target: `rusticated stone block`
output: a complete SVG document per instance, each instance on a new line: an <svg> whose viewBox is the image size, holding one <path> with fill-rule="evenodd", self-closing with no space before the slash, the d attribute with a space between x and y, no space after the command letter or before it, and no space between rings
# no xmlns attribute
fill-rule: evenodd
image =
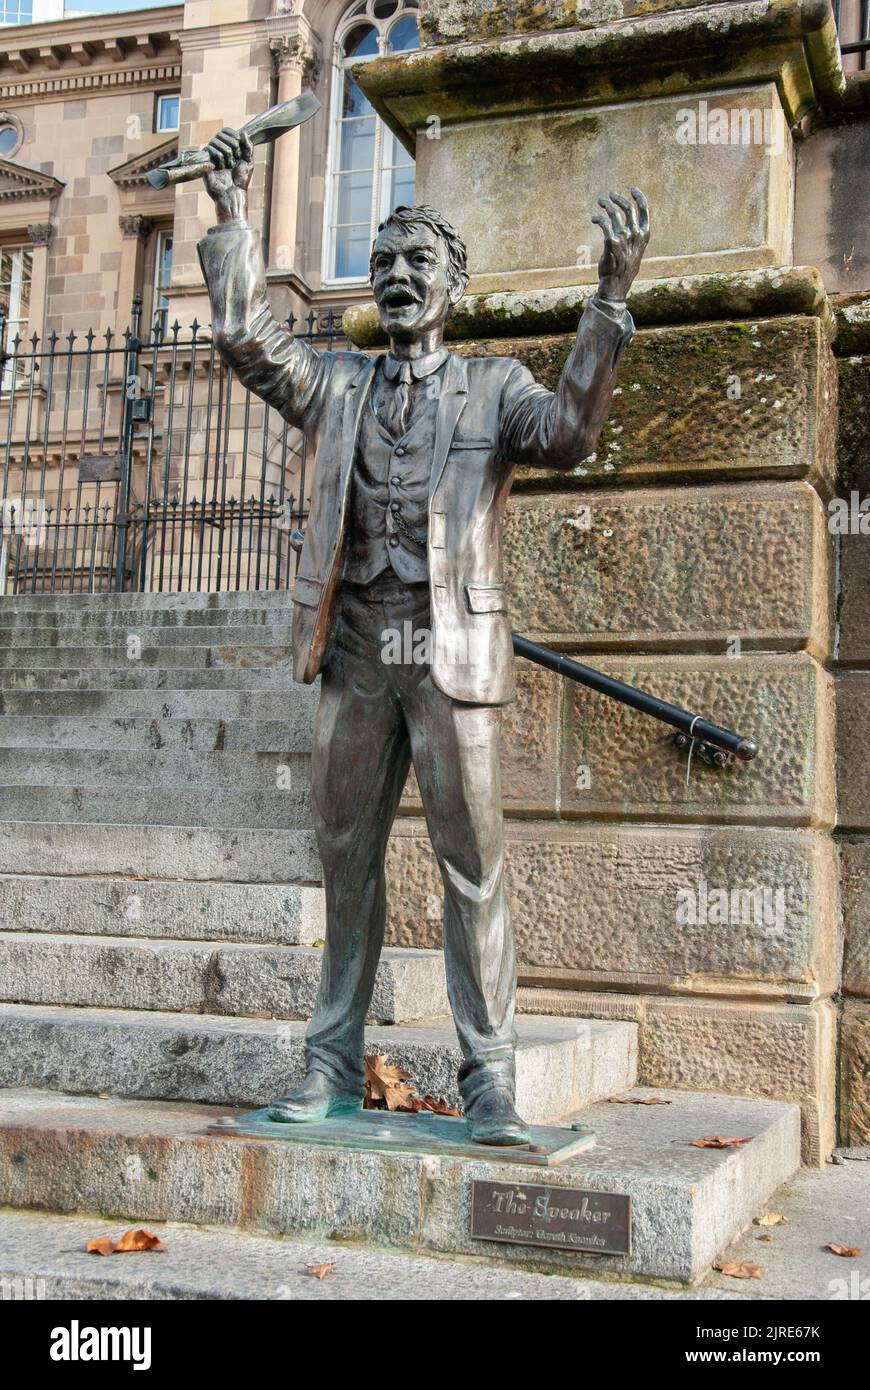
<svg viewBox="0 0 870 1390"><path fill-rule="evenodd" d="M870 1004L851 1002L845 1005L841 1025L840 1070L840 1142L845 1145L870 1145Z"/></svg>
<svg viewBox="0 0 870 1390"><path fill-rule="evenodd" d="M846 496L853 487L866 496L870 491L870 448L867 443L870 438L870 356L856 356L838 360L839 392L838 467L841 487Z"/></svg>
<svg viewBox="0 0 870 1390"><path fill-rule="evenodd" d="M838 611L839 623L839 641L838 654L841 661L870 663L870 624L867 617L870 612L870 536L851 534L840 538L840 587ZM866 492L858 494L860 498L870 497L870 487Z"/></svg>
<svg viewBox="0 0 870 1390"><path fill-rule="evenodd" d="M643 271L648 278L783 265L791 253L791 156L786 143L749 137L725 146L690 137L698 128L698 108L689 109L684 94L662 96L654 102L630 101L577 106L566 93L561 109L522 111L523 95L533 79L515 72L509 119L492 119L492 102L485 113L474 109L483 74L480 62L466 72L462 91L424 94L442 120L439 139L417 139L417 197L438 207L460 229L467 243L471 293L567 285L596 280L600 241L588 222L602 190L641 186L653 211L651 236ZM727 127L782 129L784 114L778 89L770 82L733 87L707 104L722 111ZM427 57L416 57L404 95L385 102L383 88L392 76L383 68L359 74L367 94L406 126L426 127L419 117ZM575 37L564 42L548 35L547 46L570 64L567 76L584 65ZM428 74L436 68L449 79L459 68L432 54ZM549 71L538 86L553 91L554 77ZM511 197L504 197L505 169L511 172Z"/></svg>
<svg viewBox="0 0 870 1390"><path fill-rule="evenodd" d="M505 562L515 629L537 640L575 648L615 649L624 646L658 650L681 648L725 651L728 640L738 636L745 647L808 648L822 658L830 648L830 539L820 498L807 483L795 482L695 489L647 489L601 494L516 496L506 511Z"/></svg>
<svg viewBox="0 0 870 1390"><path fill-rule="evenodd" d="M835 683L837 715L837 776L839 800L839 823L846 828L870 828L870 672L847 672L839 673Z"/></svg>
<svg viewBox="0 0 870 1390"><path fill-rule="evenodd" d="M540 487L542 477L557 486L633 481L654 482L699 477L751 478L764 476L821 478L834 482L837 410L836 367L820 318L791 316L769 320L716 323L641 330L628 348L620 370L620 381L595 454L567 474L520 469L515 485ZM466 355L510 355L525 363L539 382L553 390L575 340L573 334L547 337L500 338L457 345Z"/></svg>
<svg viewBox="0 0 870 1390"><path fill-rule="evenodd" d="M681 993L718 993L807 999L833 990L838 966L837 869L831 840L818 832L708 828L545 825L513 821L506 826L507 890L515 925L520 975L527 982L666 990ZM399 821L388 848L388 941L396 946L440 947L443 890L423 822Z"/></svg>
<svg viewBox="0 0 870 1390"><path fill-rule="evenodd" d="M843 988L845 992L858 995L870 996L870 839L858 838L840 843L840 852L843 918L845 933L843 965Z"/></svg>
<svg viewBox="0 0 870 1390"><path fill-rule="evenodd" d="M526 989L521 1003L524 1010L557 1012L562 1016L637 1021L640 1029L640 1085L791 1100L801 1105L803 1117L803 1159L807 1164L822 1165L835 1144L836 1017L830 1001L819 1000L812 1006L750 1002L670 999L561 990L561 1001L552 993Z"/></svg>
<svg viewBox="0 0 870 1390"><path fill-rule="evenodd" d="M504 806L510 812L556 813L559 773L558 768L562 693L560 680L542 669L525 662L517 662L517 700L503 710L502 741L502 789ZM412 766L402 804L404 810L420 811L421 807L419 789Z"/></svg>
<svg viewBox="0 0 870 1390"><path fill-rule="evenodd" d="M687 780L686 761L672 746L673 731L638 711L565 680L565 720L562 758L561 813L602 818L632 816L673 820L735 819L779 823L833 824L833 680L808 655L792 656L602 658L595 664L606 673L754 739L762 751L752 763L734 762L722 769L711 768L695 756Z"/></svg>

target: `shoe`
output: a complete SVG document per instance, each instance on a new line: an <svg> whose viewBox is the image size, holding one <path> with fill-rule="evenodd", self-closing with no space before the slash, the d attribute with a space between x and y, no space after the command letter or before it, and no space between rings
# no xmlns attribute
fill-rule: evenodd
<svg viewBox="0 0 870 1390"><path fill-rule="evenodd" d="M362 1108L362 1097L340 1089L336 1082L322 1072L313 1069L306 1076L301 1085L288 1095L277 1098L269 1108L268 1118L279 1123L299 1123L314 1122L339 1114L356 1112Z"/></svg>
<svg viewBox="0 0 870 1390"><path fill-rule="evenodd" d="M472 1104L467 1114L467 1123L471 1140L476 1143L501 1146L529 1144L531 1140L530 1130L517 1113L507 1092L498 1087L491 1087L482 1093Z"/></svg>

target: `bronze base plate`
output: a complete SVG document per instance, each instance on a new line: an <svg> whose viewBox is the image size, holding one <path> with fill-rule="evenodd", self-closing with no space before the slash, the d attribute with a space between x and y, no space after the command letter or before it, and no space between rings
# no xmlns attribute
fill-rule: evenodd
<svg viewBox="0 0 870 1390"><path fill-rule="evenodd" d="M587 1128L531 1127L531 1144L499 1146L471 1142L464 1118L435 1115L431 1112L408 1113L368 1110L339 1115L318 1122L282 1123L270 1119L267 1108L225 1117L207 1127L207 1133L213 1136L255 1138L333 1148L401 1152L515 1163L545 1167L557 1166L593 1147L596 1135Z"/></svg>

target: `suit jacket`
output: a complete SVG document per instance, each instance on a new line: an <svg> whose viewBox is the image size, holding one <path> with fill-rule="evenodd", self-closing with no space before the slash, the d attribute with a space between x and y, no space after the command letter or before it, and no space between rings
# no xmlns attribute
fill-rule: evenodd
<svg viewBox="0 0 870 1390"><path fill-rule="evenodd" d="M577 338L554 393L536 384L528 368L508 357L463 358L451 352L446 363L434 434L429 492L428 561L432 619L432 679L450 698L476 704L504 704L514 697L514 662L502 571L502 517L516 465L569 470L594 451L612 399L618 361L635 328L629 314L589 301L581 318ZM305 434L314 459L311 506L295 590L292 646L295 680L311 683L319 673L327 645L337 589L341 579L352 472L362 412L372 385L377 359L355 352L317 352L273 318L265 297L265 275L259 234L239 220L214 227L199 243L199 253L211 300L215 343L241 380Z"/></svg>

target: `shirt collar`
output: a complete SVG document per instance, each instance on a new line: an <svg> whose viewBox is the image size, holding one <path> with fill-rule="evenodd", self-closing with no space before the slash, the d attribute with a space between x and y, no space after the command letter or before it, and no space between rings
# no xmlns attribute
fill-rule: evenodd
<svg viewBox="0 0 870 1390"><path fill-rule="evenodd" d="M388 352L383 359L384 372L388 380L394 381L398 378L402 365L407 363L410 367L412 377L416 380L429 376L441 367L449 354L447 349L443 347L415 359L400 359Z"/></svg>

